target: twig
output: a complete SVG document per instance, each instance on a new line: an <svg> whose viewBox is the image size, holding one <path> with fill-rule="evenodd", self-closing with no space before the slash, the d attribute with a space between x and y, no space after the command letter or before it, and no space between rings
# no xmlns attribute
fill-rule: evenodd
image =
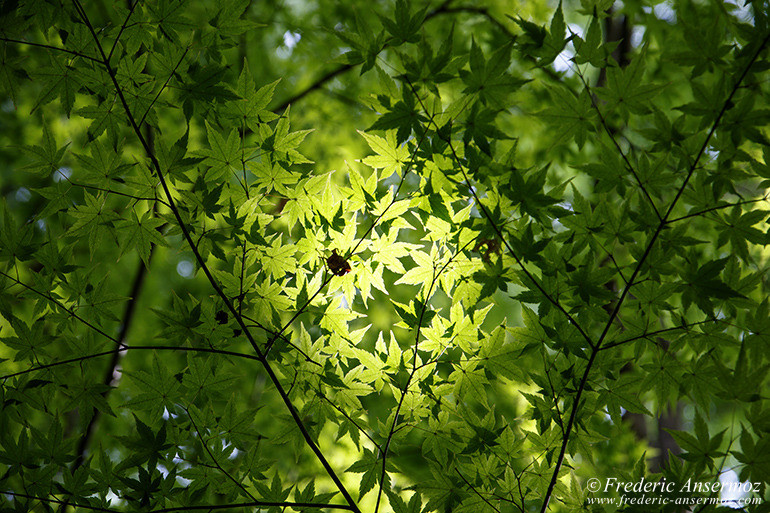
<svg viewBox="0 0 770 513"><path fill-rule="evenodd" d="M0 41L26 45L31 46L39 47L51 50L60 51L66 53L95 62L101 64L101 61L98 59L76 51L70 50L63 48L50 45L8 38L0 36Z"/></svg>
<svg viewBox="0 0 770 513"><path fill-rule="evenodd" d="M73 0L81 18L91 34L101 55L109 76L113 84L132 128L150 161L157 175L168 201L171 210L185 239L212 287L235 318L292 417L303 437L343 496L353 512L360 513L359 508L314 440L287 394L274 370L259 347L238 311L224 292L212 273L192 239L189 229L184 222L178 209L159 162L144 137L131 112L122 90L117 80L115 71L109 63L100 42L92 25L79 0Z"/></svg>
<svg viewBox="0 0 770 513"><path fill-rule="evenodd" d="M749 200L745 200L707 208L668 221L669 225L679 221L694 217L700 216L706 213L743 205L751 204L763 201L767 201L768 197L766 194L765 196Z"/></svg>
<svg viewBox="0 0 770 513"><path fill-rule="evenodd" d="M203 437L202 433L201 433L187 407L180 405L185 411L200 440L201 444L213 462L217 469L221 472L248 496L253 501L258 501L245 487L241 482L237 480L227 471L221 466L214 455L211 451Z"/></svg>
<svg viewBox="0 0 770 513"><path fill-rule="evenodd" d="M477 490L476 487L471 484L460 471L455 465L455 470L461 478L472 491L488 505L492 508L497 512L500 513L500 510L494 505Z"/></svg>
<svg viewBox="0 0 770 513"><path fill-rule="evenodd" d="M102 381L102 384L109 387L112 382L114 378L114 374L120 360L126 336L133 322L139 295L147 273L147 269L140 258L138 266L129 296L130 298L126 304L119 333L116 338L118 343L113 350L110 361ZM75 461L73 465L73 470L79 468L84 461L85 453L93 433L94 427L100 415L100 410L95 410L82 437L79 442L77 449ZM154 246L151 246L150 253L148 260L152 257ZM106 396L110 390L108 387L104 394Z"/></svg>
<svg viewBox="0 0 770 513"><path fill-rule="evenodd" d="M418 353L418 347L424 316L427 310L432 292L440 276L454 260L456 256L462 253L475 240L469 240L466 244L447 260L447 262L438 270L434 267L433 276L428 291L425 295L420 314L415 327L416 331L412 359L412 369L408 377L395 411L392 423L384 446L381 450L382 460L382 468L379 483L378 493L374 513L378 512L381 499L386 471L386 465L389 448L397 428L399 414L412 381L418 369L417 361Z"/></svg>
<svg viewBox="0 0 770 513"><path fill-rule="evenodd" d="M96 332L120 346L121 344L120 340L108 334L101 329L83 318L52 296L43 292L39 291L16 278L0 270L0 275L4 276L9 279L36 294L50 301L76 319Z"/></svg>
<svg viewBox="0 0 770 513"><path fill-rule="evenodd" d="M188 45L185 50L173 69L166 80L153 99L140 119L138 124L141 128L147 116L158 99L167 86L169 82L176 72L176 71L183 61L188 52L190 47Z"/></svg>
<svg viewBox="0 0 770 513"><path fill-rule="evenodd" d="M132 15L135 9L141 2L141 0L135 0L137 1L131 2L131 6L127 15L122 24L110 50L109 54L106 60L109 63L117 46L122 34L127 26L128 22Z"/></svg>
<svg viewBox="0 0 770 513"><path fill-rule="evenodd" d="M659 211L655 203L625 153L620 146L609 126L591 91L590 85L589 85L580 69L576 65L576 73L580 79L591 101L592 106L598 115L600 122L605 132L611 140L616 149L624 162L625 166L635 179L639 187L648 201L659 221L662 219Z"/></svg>
<svg viewBox="0 0 770 513"><path fill-rule="evenodd" d="M123 344L119 349L120 354L129 351L145 350L164 351L198 352L223 355L259 361L258 357L250 354L242 353L226 350L203 347L171 346L155 345L131 345ZM77 363L99 357L112 355L115 350L109 350L50 363L44 364L1 376L0 381L21 375L73 363Z"/></svg>

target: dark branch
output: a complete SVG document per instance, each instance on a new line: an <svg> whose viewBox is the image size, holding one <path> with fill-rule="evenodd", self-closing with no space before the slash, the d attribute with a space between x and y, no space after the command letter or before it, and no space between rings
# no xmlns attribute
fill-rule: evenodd
<svg viewBox="0 0 770 513"><path fill-rule="evenodd" d="M659 223L637 264L627 284L624 288L597 342L592 351L578 387L567 424L567 430L563 438L559 453L549 485L540 512L544 513L547 509L558 479L558 475L563 462L570 437L580 405L582 396L585 390L589 374L605 339L629 292L651 252L653 247L687 186L721 121L723 117L732 105L732 99L751 68L770 39L770 33L768 33L758 47L734 85L730 93L724 102L690 167L685 178L665 214Z"/></svg>
<svg viewBox="0 0 770 513"><path fill-rule="evenodd" d="M59 301L51 296L32 287L14 277L9 275L2 271L0 271L0 275L4 276L17 284L38 295L46 299L60 308L76 319L96 332L120 346L120 341L115 337L109 335L101 329L83 318Z"/></svg>
<svg viewBox="0 0 770 513"><path fill-rule="evenodd" d="M488 9L479 7L469 6L462 6L450 7L451 0L447 0L440 5L425 16L424 23L435 17L447 14L463 13L474 14L482 16L508 37L512 39L516 36L502 23L489 13ZM303 98L309 94L322 88L330 81L336 77L349 71L357 67L359 64L344 64L326 73L318 78L311 84L304 89L283 101L271 110L275 113L283 112L290 105ZM558 73L551 69L546 67L539 67L548 77L556 81L562 81ZM528 55L527 58L530 62L534 62L534 58Z"/></svg>
<svg viewBox="0 0 770 513"><path fill-rule="evenodd" d="M123 353L129 351L147 350L166 351L197 352L215 354L235 357L258 361L258 357L250 354L218 349L203 347L170 346L156 345L128 345L124 344L119 348L119 352ZM17 376L50 368L80 362L99 357L112 355L114 350L100 352L32 367L21 371L0 376L0 381Z"/></svg>
<svg viewBox="0 0 770 513"><path fill-rule="evenodd" d="M589 85L579 68L578 67L576 73L583 84L588 94L591 99L591 103L593 108L599 117L600 123L621 157L627 169L632 175L649 203L659 221L662 219L657 207L651 196L641 180L638 174L630 162L627 156L620 146L608 124L592 93Z"/></svg>
<svg viewBox="0 0 770 513"><path fill-rule="evenodd" d="M115 372L119 364L122 352L123 343L135 317L136 306L140 292L144 283L147 271L143 261L139 258L139 264L129 295L130 299L126 303L119 332L117 337L118 343L112 351L111 358L102 381L102 384L109 387L113 381ZM78 444L75 461L73 465L73 470L79 468L84 462L85 453L87 449L93 434L95 425L100 415L99 410L96 410L92 416L86 429ZM104 394L106 396L112 388L107 388ZM154 246L151 247L150 258L152 257L153 250Z"/></svg>
<svg viewBox="0 0 770 513"><path fill-rule="evenodd" d="M155 96L150 104L147 108L145 112L140 119L138 124L141 128L147 116L159 98L162 93L165 89L178 68L181 64L189 51L189 45L185 50L166 80Z"/></svg>
<svg viewBox="0 0 770 513"><path fill-rule="evenodd" d="M109 64L121 37L136 7L142 2L139 0L136 1L132 2L128 13L120 28L115 40L111 48L108 56L106 60Z"/></svg>
<svg viewBox="0 0 770 513"><path fill-rule="evenodd" d="M697 217L707 213L738 206L742 206L768 200L768 196L766 195L761 198L757 198L750 200L746 200L714 206L667 221L669 225L679 221L694 217Z"/></svg>
<svg viewBox="0 0 770 513"><path fill-rule="evenodd" d="M182 218L167 182L160 164L149 145L129 108L122 89L118 83L115 71L111 66L96 33L79 0L74 0L80 16L92 36L101 55L109 76L114 86L135 135L144 149L155 171L163 189L173 214L183 235L200 266L212 287L235 318L285 405L306 442L314 453L353 511L360 513L357 505L312 437L282 385L272 366L266 358L238 311L219 285L195 244L188 228Z"/></svg>
<svg viewBox="0 0 770 513"><path fill-rule="evenodd" d="M351 506L343 504L337 504L315 503L284 501L285 502L261 501L249 501L251 502L211 505L197 505L166 508L151 510L146 513L170 513L174 512L206 510L212 511L216 510L253 507L304 508L329 509L334 509L350 511L356 511ZM9 491L2 491L0 494L57 504L62 504L66 501L49 497L42 497L21 493ZM92 511L99 511L109 513L122 513L122 510L106 508L84 504L77 504L77 507Z"/></svg>
<svg viewBox="0 0 770 513"><path fill-rule="evenodd" d="M49 45L45 44L37 43L26 41L7 38L0 36L0 41L26 45L31 46L39 47L51 50L58 51L82 58L101 64L101 61L98 59L79 52Z"/></svg>

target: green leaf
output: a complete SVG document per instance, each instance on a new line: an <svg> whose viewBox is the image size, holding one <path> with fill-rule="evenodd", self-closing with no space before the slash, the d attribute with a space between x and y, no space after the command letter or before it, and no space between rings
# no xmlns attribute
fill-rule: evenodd
<svg viewBox="0 0 770 513"><path fill-rule="evenodd" d="M583 38L574 35L573 41L576 51L575 62L578 64L589 63L594 66L599 67L604 67L607 55L606 47L602 43L602 33L598 19L594 16Z"/></svg>
<svg viewBox="0 0 770 513"><path fill-rule="evenodd" d="M377 155L364 158L362 162L370 167L383 170L383 175L387 176L393 173L399 173L407 162L409 158L409 152L405 144L397 145L393 131L386 132L386 139L360 131L358 133L365 139L370 147Z"/></svg>
<svg viewBox="0 0 770 513"><path fill-rule="evenodd" d="M58 97L65 113L69 118L75 102L75 97L81 86L82 86L78 70L70 65L62 62L52 54L48 64L35 71L34 76L42 81L42 86L36 102L36 107L45 105Z"/></svg>
<svg viewBox="0 0 770 513"><path fill-rule="evenodd" d="M645 114L649 112L649 106L653 97L659 93L665 86L652 83L647 83L643 80L647 50L646 45L637 56L624 68L612 67L607 67L607 87L596 89L597 94L608 103L607 110L618 109L626 120L630 113L639 114Z"/></svg>
<svg viewBox="0 0 770 513"><path fill-rule="evenodd" d="M23 146L22 148L36 160L32 163L25 167L39 174L46 175L58 173L68 144L62 147L58 147L55 138L51 132L48 124L43 124L43 140L41 145L33 146Z"/></svg>
<svg viewBox="0 0 770 513"><path fill-rule="evenodd" d="M576 95L560 86L555 86L549 89L554 101L554 105L540 112L539 115L554 126L558 141L574 139L580 149L585 143L589 134L595 132L594 121L596 114L592 106L590 97L585 90Z"/></svg>
<svg viewBox="0 0 770 513"><path fill-rule="evenodd" d="M152 217L151 211L145 211L139 219L136 211L132 211L132 219L116 223L116 228L118 229L119 239L123 252L129 249L136 249L140 257L147 267L149 267L149 260L153 244L164 246L169 246L159 229L165 224L162 220Z"/></svg>

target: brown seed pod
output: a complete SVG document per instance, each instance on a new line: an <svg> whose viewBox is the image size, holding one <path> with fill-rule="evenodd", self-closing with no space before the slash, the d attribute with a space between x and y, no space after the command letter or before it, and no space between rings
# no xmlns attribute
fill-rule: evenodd
<svg viewBox="0 0 770 513"><path fill-rule="evenodd" d="M332 255L328 257L326 262L329 269L334 275L338 276L342 276L347 273L351 270L351 266L347 260L341 256L337 254L336 250L332 250Z"/></svg>

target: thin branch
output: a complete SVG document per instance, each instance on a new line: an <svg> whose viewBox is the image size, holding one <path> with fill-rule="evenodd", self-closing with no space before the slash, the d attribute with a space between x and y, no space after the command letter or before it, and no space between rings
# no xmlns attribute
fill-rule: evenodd
<svg viewBox="0 0 770 513"><path fill-rule="evenodd" d="M20 371L0 376L0 382L10 378L54 367L73 363L77 363L99 357L112 355L115 350L110 350L69 359L40 365ZM126 351L125 347L119 349L122 351Z"/></svg>
<svg viewBox="0 0 770 513"><path fill-rule="evenodd" d="M115 71L109 63L94 29L79 0L73 0L79 12L81 18L91 34L101 55L110 78L114 86L132 128L156 172L173 214L185 239L212 287L235 318L260 361L305 440L353 511L360 513L359 508L314 440L287 394L273 368L262 352L238 311L218 283L193 241L189 230L182 218L167 182L159 162L144 137L130 110L122 89L117 80Z"/></svg>
<svg viewBox="0 0 770 513"><path fill-rule="evenodd" d="M153 99L140 119L138 124L141 128L147 116L158 99L167 86L169 82L182 62L189 51L190 47L188 45L185 50L166 80Z"/></svg>
<svg viewBox="0 0 770 513"><path fill-rule="evenodd" d="M154 345L129 345L123 344L119 349L119 353L142 350L194 352L207 353L242 358L256 361L260 361L258 357L250 354L242 353L226 350L212 348L202 347L172 346ZM109 350L90 354L28 368L20 371L0 376L1 381L17 376L50 368L73 363L77 363L99 357L112 355L115 351Z"/></svg>
<svg viewBox="0 0 770 513"><path fill-rule="evenodd" d="M471 484L460 471L455 465L455 470L461 478L472 491L488 505L492 508L497 512L500 513L500 509L495 506L476 489L476 487Z"/></svg>
<svg viewBox="0 0 770 513"><path fill-rule="evenodd" d="M79 52L45 44L37 43L26 41L13 39L0 36L0 41L2 41L19 44L44 48L46 49L58 51L69 54L89 60L93 62L101 64L102 62L98 59Z"/></svg>
<svg viewBox="0 0 770 513"><path fill-rule="evenodd" d="M277 332L265 326L250 316L243 314L242 317L247 320L253 323L258 328L275 337L270 341L272 342L279 339L299 352L306 360L308 362L320 367L324 366L313 359L304 351L283 334L281 332ZM264 352L265 357L267 357L267 352L272 346L272 344L268 343Z"/></svg>
<svg viewBox="0 0 770 513"><path fill-rule="evenodd" d="M488 9L471 6L462 6L450 7L451 0L446 0L440 5L425 16L423 23L428 21L433 18L446 14L463 13L476 14L484 17L507 36L512 39L514 35L506 26L489 13ZM336 77L349 71L358 66L358 64L344 64L326 73L318 78L311 84L304 89L283 101L272 109L272 112L277 113L282 112L291 104L303 98L309 94L324 87L324 85ZM561 81L561 78L557 72L547 67L537 67L551 79L557 81ZM528 55L527 60L531 62L535 62L534 58ZM379 51L385 50L386 46Z"/></svg>
<svg viewBox="0 0 770 513"><path fill-rule="evenodd" d="M161 345L126 345L123 351L136 350L166 350L188 352L197 352L214 354L237 357L255 361L259 361L258 357L254 355L227 350L208 347L167 346Z"/></svg>
<svg viewBox="0 0 770 513"><path fill-rule="evenodd" d="M57 306L82 323L106 338L119 345L121 345L120 341L116 338L107 334L101 329L78 315L72 310L56 299L52 296L43 292L39 291L16 278L0 270L0 275L4 276L17 284L34 293L46 299Z"/></svg>
<svg viewBox="0 0 770 513"><path fill-rule="evenodd" d="M312 302L319 295L334 276L332 273L327 273L321 285L312 296L310 296L306 302L300 307L297 310L287 322L276 332L271 332L274 334L265 346L264 356L267 357L274 345L275 341L284 336L285 331L305 310ZM296 348L295 344L290 344Z"/></svg>
<svg viewBox="0 0 770 513"><path fill-rule="evenodd" d="M346 72L352 69L357 65L354 64L344 64L335 69L328 72L318 78L310 85L298 93L285 100L271 110L276 113L282 112L291 104L303 98L314 91L320 89L328 82L337 76Z"/></svg>
<svg viewBox="0 0 770 513"><path fill-rule="evenodd" d="M770 39L769 32L762 41L737 80L721 108L692 163L685 178L665 214L658 224L636 266L627 284L624 288L590 356L578 387L571 410L566 432L563 438L561 446L547 491L544 497L540 513L545 513L547 509L558 479L558 475L564 459L571 434L580 405L582 396L586 388L588 377L604 340L608 333L638 275L650 254L654 245L681 197L720 123L724 115L732 105L732 99L741 84L756 60L764 49Z"/></svg>
<svg viewBox="0 0 770 513"><path fill-rule="evenodd" d="M520 493L521 505L510 499L505 498L495 493L490 494L501 500L507 502L515 506L519 511L524 512L525 497L521 489L521 476L531 466L536 462L532 461L517 471L512 465L510 459L506 459L495 451L491 451L491 455L498 459L501 464L507 469L511 471L517 481ZM451 444L456 443L458 438L467 443L472 439L472 435L467 435L464 440L462 433L456 432L452 433L451 437L448 435L440 434L430 429L416 425L411 425L413 429L424 432L429 435L439 437ZM432 394L428 393L426 396L443 409L446 409L446 403L441 402ZM460 416L457 410L453 409L451 413ZM507 455L512 458L511 452L507 452ZM528 437L525 435L524 440Z"/></svg>
<svg viewBox="0 0 770 513"><path fill-rule="evenodd" d="M668 221L669 225L679 221L694 217L700 216L707 213L733 207L756 203L763 201L767 201L768 197L766 194L765 196L758 198L720 205L708 208L682 216Z"/></svg>
<svg viewBox="0 0 770 513"><path fill-rule="evenodd" d="M101 395L106 398L112 389L111 385L122 354L121 348L132 323L139 294L143 285L147 270L143 260L139 259L138 267L125 308L117 339L118 343L112 351L110 362L105 372L102 382L106 389ZM74 471L82 466L85 460L85 454L94 432L95 427L101 414L101 410L95 409L82 436L79 441L76 452L76 457L71 470ZM61 513L65 512L69 502L69 497L61 505L59 509ZM150 253L151 259L155 246L151 244Z"/></svg>
<svg viewBox="0 0 770 513"><path fill-rule="evenodd" d="M272 109L272 112L277 113L283 112L288 106L315 91L320 89L328 82L339 75L345 73L359 65L349 63L341 65L318 78L311 84L301 91L288 98ZM445 0L442 4L427 15L423 21L424 22L444 12L448 4L453 0ZM379 53L389 46L385 44L378 52Z"/></svg>
<svg viewBox="0 0 770 513"><path fill-rule="evenodd" d="M417 321L412 360L412 369L408 377L395 411L389 432L384 446L381 450L382 460L382 468L380 476L378 492L374 513L378 512L382 494L386 471L386 465L389 448L395 433L401 408L412 381L418 369L417 361L418 353L418 347L424 316L427 310L432 292L439 278L456 257L461 254L472 243L477 241L471 239L461 248L445 262L441 268L437 270L434 262L434 273L428 291L425 295L419 317Z"/></svg>
<svg viewBox="0 0 770 513"><path fill-rule="evenodd" d="M347 420L357 428L359 432L365 436L378 450L382 450L380 445L368 434L364 428L360 426L356 420L354 419L326 396L323 392L319 390L318 392L320 397L326 401L331 406L341 414Z"/></svg>
<svg viewBox="0 0 770 513"><path fill-rule="evenodd" d="M180 405L184 409L204 448L218 470L222 473L239 488L253 501L258 501L245 487L241 482L237 480L226 470L222 467L208 446L187 407Z"/></svg>
<svg viewBox="0 0 770 513"><path fill-rule="evenodd" d="M562 432L564 434L563 415L559 406L559 397L561 393L557 394L555 388L551 379L551 373L549 367L545 367L545 372L548 382L550 389L551 395L556 413L557 424ZM545 353L541 353L544 361L546 357Z"/></svg>
<svg viewBox="0 0 770 513"><path fill-rule="evenodd" d="M170 513L174 512L208 510L211 511L215 510L252 507L305 508L328 509L334 509L350 511L358 511L349 505L284 501L285 502L261 501L252 501L248 502L226 504L208 505L192 505L151 510L146 513ZM64 501L56 498L44 497L9 491L2 491L0 494L62 505ZM122 510L106 508L84 504L76 504L77 507L92 511L99 511L107 513L122 513Z"/></svg>
<svg viewBox="0 0 770 513"><path fill-rule="evenodd" d="M500 21L492 15L487 7L483 7L468 5L460 5L452 7L447 7L442 11L447 14L456 13L476 14L485 18L507 36L512 39L515 37L515 34L506 26Z"/></svg>
<svg viewBox="0 0 770 513"><path fill-rule="evenodd" d="M656 205L627 156L620 146L609 126L591 91L591 88L578 66L575 66L576 72L582 83L591 101L592 106L599 117L600 123L624 162L626 167L636 181L639 187L648 201L659 221L662 219L659 211Z"/></svg>
<svg viewBox="0 0 770 513"><path fill-rule="evenodd" d="M677 326L656 330L651 332L647 332L637 336L603 345L599 350L605 350L620 346L628 343L643 339L645 339L665 333L682 330L687 331L692 327L713 322L721 322L721 319L714 318L712 319L708 319L681 326Z"/></svg>
<svg viewBox="0 0 770 513"><path fill-rule="evenodd" d="M454 7L446 7L442 12L447 14L452 13L463 13L476 14L485 18L508 37L512 40L517 36L511 30L489 12L489 8L475 6L463 5L459 5ZM548 78L556 82L562 82L562 78L559 73L550 67L537 65L537 59L529 53L525 53L524 58L529 62L536 65Z"/></svg>
<svg viewBox="0 0 770 513"><path fill-rule="evenodd" d="M607 255L607 256L614 266L618 274L625 284L629 283L628 282L624 275L622 270L618 263L611 252L606 248L598 238L594 237L593 236L593 240L597 242L601 248Z"/></svg>
<svg viewBox="0 0 770 513"><path fill-rule="evenodd" d="M139 259L138 268L129 295L129 299L126 303L119 332L117 336L118 344L113 350L110 362L103 378L102 384L109 387L114 379L114 373L117 368L127 334L132 326L139 296L147 273L147 269L142 259ZM92 416L85 431L78 444L75 461L73 465L73 470L79 468L84 461L84 456L91 438L93 434L93 430L100 415L100 410L96 410ZM154 245L150 249L150 258L152 257ZM106 396L111 388L106 388L104 395Z"/></svg>
<svg viewBox="0 0 770 513"><path fill-rule="evenodd" d="M466 172L465 168L456 151L452 142L451 137L446 137L445 141L452 152L453 158L462 174L466 185L480 211L490 224L496 235L505 246L520 268L526 276L549 302L561 312L578 331L581 335L592 348L594 344L592 340L577 321L556 299L552 297L536 279L534 275L525 267L523 262L513 249L497 224L492 218L491 214L487 208L481 201ZM417 94L413 85L406 76L404 77L407 83L417 98L426 114L428 111L421 98ZM438 133L440 133L440 129L433 119L431 119Z"/></svg>
<svg viewBox="0 0 770 513"><path fill-rule="evenodd" d="M85 189L94 190L107 193L108 194L113 194L139 201L159 202L167 206L166 202L160 198L156 198L137 196L107 188L76 182L65 176L68 183L74 187L79 187Z"/></svg>
<svg viewBox="0 0 770 513"><path fill-rule="evenodd" d="M107 58L107 62L110 62L115 50L122 35L122 34L127 26L128 22L132 15L135 9L141 2L141 0L138 0L131 3L130 9L114 41Z"/></svg>
<svg viewBox="0 0 770 513"><path fill-rule="evenodd" d="M246 267L246 255L247 257L246 241L244 240L242 244L241 262L240 269L239 285L238 306L238 311L240 315L243 315L243 306L245 293L244 288L244 283ZM246 189L246 196L248 200L248 188L244 188Z"/></svg>

